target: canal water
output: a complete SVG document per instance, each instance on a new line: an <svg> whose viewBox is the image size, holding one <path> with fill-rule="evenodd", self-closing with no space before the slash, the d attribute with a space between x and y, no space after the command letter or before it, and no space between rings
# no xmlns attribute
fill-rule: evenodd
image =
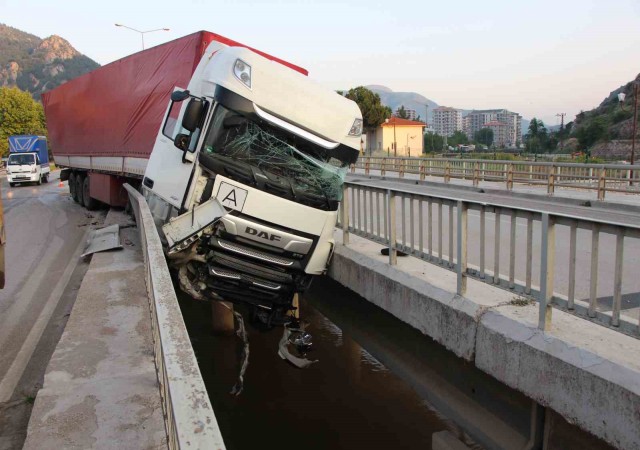
<svg viewBox="0 0 640 450"><path fill-rule="evenodd" d="M300 447L306 449L431 449L432 434L446 429L472 449L513 449L532 448L529 441L535 416L544 420L544 448L548 450L592 449L603 450L611 448L591 435L570 424L555 412L542 408L522 394L502 384L416 330L326 277L319 277L301 301L301 318L308 323L307 331L313 335L314 349L308 357L319 361L306 369L298 369L279 357L277 351L283 331L281 327L266 331L255 328L245 318L250 346L249 364L244 377L244 390L237 396L231 394L241 368L243 343L239 337L215 335L212 331L211 304L194 300L176 289L188 332L228 450L257 448Z"/></svg>
<svg viewBox="0 0 640 450"><path fill-rule="evenodd" d="M301 303L302 318L309 323L307 330L313 335L314 348L308 357L319 361L306 369L298 369L280 358L277 353L282 328L265 331L258 330L246 321L250 346L249 364L244 379L244 390L237 397L230 393L237 379L241 362L242 343L238 337L217 335L211 332L211 305L193 300L179 292L180 304L204 380L228 449L296 447L307 449L430 449L433 432L449 430L469 444L474 444L462 431L440 414L409 385L374 357L347 332L317 310L324 305L330 280L318 280ZM367 311L349 309L347 314L365 315ZM334 297L340 293L330 292Z"/></svg>

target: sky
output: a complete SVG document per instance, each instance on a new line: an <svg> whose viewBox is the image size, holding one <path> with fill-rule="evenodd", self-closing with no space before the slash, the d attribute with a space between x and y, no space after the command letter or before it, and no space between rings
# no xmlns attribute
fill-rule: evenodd
<svg viewBox="0 0 640 450"><path fill-rule="evenodd" d="M566 112L568 122L579 112L595 107L613 90L634 78L640 71L640 0L542 0L528 1L516 0L382 1L376 0L308 1L243 1L208 0L152 1L0 0L0 22L43 38L56 33L66 39L76 48L102 65L141 50L140 34L113 25L119 23L144 31L167 27L171 30L145 33L145 45L149 47L201 30L213 31L307 68L311 77L334 90L370 84L384 85L395 91L416 91L441 105L467 109L505 108L520 113L526 118L539 117L549 125L560 123L556 113Z"/></svg>

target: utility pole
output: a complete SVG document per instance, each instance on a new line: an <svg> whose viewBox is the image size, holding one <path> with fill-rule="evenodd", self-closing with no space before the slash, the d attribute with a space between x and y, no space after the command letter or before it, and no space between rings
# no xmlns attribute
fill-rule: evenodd
<svg viewBox="0 0 640 450"><path fill-rule="evenodd" d="M634 112L633 121L632 138L632 142L631 159L630 162L633 166L635 162L635 148L636 136L637 118L638 96L638 87L639 81L636 79L634 82ZM633 185L633 169L630 173L630 185Z"/></svg>
<svg viewBox="0 0 640 450"><path fill-rule="evenodd" d="M562 133L564 129L564 118L566 115L566 113L560 113L556 114L556 116L561 118L561 123L560 134L561 132L560 139L560 145L561 151L562 153L564 149L563 142Z"/></svg>

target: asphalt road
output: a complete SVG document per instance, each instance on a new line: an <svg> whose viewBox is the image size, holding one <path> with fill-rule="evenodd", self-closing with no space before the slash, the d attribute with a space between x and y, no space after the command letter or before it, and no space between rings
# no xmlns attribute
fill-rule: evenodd
<svg viewBox="0 0 640 450"><path fill-rule="evenodd" d="M609 206L603 208L564 204L560 202L550 202L545 195L534 198L522 198L505 193L483 193L438 183L425 186L390 179L382 180L355 175L348 177L348 181L380 188L402 189L408 192L425 193L440 197L478 201L489 204L518 207L535 211L544 210L561 215L570 215L634 226L640 225L640 213L637 209L626 206L618 209ZM624 242L624 257L622 287L622 313L637 318L640 310L640 281L636 269L640 263L640 239L626 238ZM602 232L600 237L597 293L599 311L610 311L612 303L615 253L615 236ZM591 232L587 230L577 230L576 269L576 299L588 301L590 284L591 244ZM555 291L567 296L569 277L569 228L565 226L556 226L556 238ZM470 265L479 266L480 256L480 213L471 209L468 220L468 261ZM516 220L515 276L517 280L525 280L526 255L526 218ZM502 213L500 223L499 253L501 273L507 274L509 265L510 217ZM495 215L487 212L485 234L485 268L492 272L494 264ZM532 277L534 287L539 285L541 234L539 222L534 221L533 234ZM443 255L448 261L449 249L449 232L448 207L443 206ZM434 203L432 212L433 245L436 254L438 249L437 237L437 208ZM410 246L410 216L408 200L405 205L405 244ZM402 218L401 204L397 200L397 241L402 242L401 228ZM415 248L418 248L418 206L414 205ZM427 204L423 208L423 227L427 224ZM423 233L424 249L428 247L426 228ZM454 208L454 258L456 254L455 243L455 212ZM374 201L374 223L377 212Z"/></svg>
<svg viewBox="0 0 640 450"><path fill-rule="evenodd" d="M61 335L88 264L79 258L87 231L103 222L105 212L89 212L71 200L66 182L59 186L59 171L52 174L50 182L41 186L21 185L10 188L3 175L1 184L7 242L5 251L6 271L6 286L0 293L0 450L21 448L24 438L33 400L42 382L47 364Z"/></svg>

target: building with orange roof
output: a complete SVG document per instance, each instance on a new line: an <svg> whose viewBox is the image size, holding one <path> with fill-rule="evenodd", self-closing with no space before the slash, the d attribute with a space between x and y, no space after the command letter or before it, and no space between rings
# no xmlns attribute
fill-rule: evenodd
<svg viewBox="0 0 640 450"><path fill-rule="evenodd" d="M423 152L423 131L426 125L424 122L415 121L396 117L392 117L383 122L376 130L367 133L367 144L365 150L368 155L374 154L403 157L408 156L420 156Z"/></svg>

